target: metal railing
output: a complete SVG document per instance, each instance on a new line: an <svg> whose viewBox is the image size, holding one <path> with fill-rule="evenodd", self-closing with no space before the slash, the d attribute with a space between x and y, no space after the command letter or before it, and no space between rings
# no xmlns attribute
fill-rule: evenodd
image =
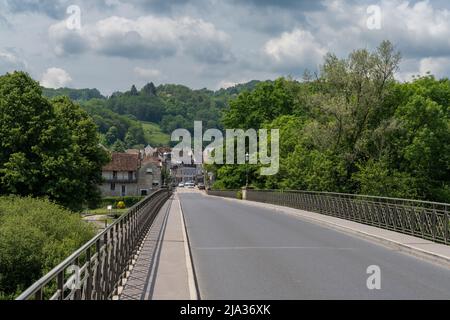
<svg viewBox="0 0 450 320"><path fill-rule="evenodd" d="M450 204L413 200L335 193L296 191L264 190L247 190L247 200L295 208L349 220L418 237L440 243L450 245Z"/></svg>
<svg viewBox="0 0 450 320"><path fill-rule="evenodd" d="M106 183L121 183L126 184L137 183L138 179L136 178L105 178L104 181Z"/></svg>
<svg viewBox="0 0 450 320"><path fill-rule="evenodd" d="M171 195L171 190L162 189L155 192L134 206L125 214L111 225L79 249L20 295L16 300L109 300L118 294L118 290L123 284L136 257L140 246L160 209Z"/></svg>
<svg viewBox="0 0 450 320"><path fill-rule="evenodd" d="M413 200L359 195L321 192L269 190L246 190L246 200L283 206L314 212L357 222L414 236L440 243L450 245L450 204ZM227 197L236 199L238 190L209 190L208 195Z"/></svg>

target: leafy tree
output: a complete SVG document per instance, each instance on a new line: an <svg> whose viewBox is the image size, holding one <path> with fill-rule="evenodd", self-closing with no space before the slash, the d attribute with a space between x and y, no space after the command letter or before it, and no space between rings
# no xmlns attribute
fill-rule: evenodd
<svg viewBox="0 0 450 320"><path fill-rule="evenodd" d="M122 153L126 151L126 146L121 140L117 140L112 146L111 148L113 152L118 152Z"/></svg>
<svg viewBox="0 0 450 320"><path fill-rule="evenodd" d="M107 157L100 147L95 125L89 117L78 107L65 98L57 99L52 103L42 96L42 92L38 83L34 81L26 74L21 71L0 76L0 194L15 194L25 196L47 196L51 199L74 210L79 210L86 202L98 197L97 185L100 181L100 167L107 162Z"/></svg>
<svg viewBox="0 0 450 320"><path fill-rule="evenodd" d="M119 132L117 128L118 127L112 126L112 128L111 126L106 134L106 140L109 145L110 145L114 144L118 139L119 141Z"/></svg>
<svg viewBox="0 0 450 320"><path fill-rule="evenodd" d="M141 94L143 95L150 96L156 96L157 92L157 90L153 82L146 84L141 90Z"/></svg>
<svg viewBox="0 0 450 320"><path fill-rule="evenodd" d="M409 83L397 83L393 76L398 68L400 55L389 41L384 41L373 53L363 49L354 51L345 59L340 59L332 54L327 54L320 73L314 78L307 75L302 83L286 79L257 84L253 91L243 91L231 102L223 117L224 126L231 128L257 128L280 129L280 171L276 176L260 177L256 171L250 175L252 185L263 188L300 189L306 190L343 192L450 202L450 99L450 79L437 80L432 76L420 77ZM245 185L243 166L210 166L218 178L215 186L233 188Z"/></svg>
<svg viewBox="0 0 450 320"><path fill-rule="evenodd" d="M250 92L245 91L239 95L236 99L230 102L230 106L223 118L223 124L228 128L259 129L263 123L273 120L279 116L292 113L293 108L294 96L290 85L290 81L281 78L273 82L264 82L257 85L254 91Z"/></svg>

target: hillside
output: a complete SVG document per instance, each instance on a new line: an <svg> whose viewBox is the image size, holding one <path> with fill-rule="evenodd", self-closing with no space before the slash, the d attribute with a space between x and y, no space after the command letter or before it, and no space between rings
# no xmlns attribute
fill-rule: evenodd
<svg viewBox="0 0 450 320"><path fill-rule="evenodd" d="M203 121L206 128L221 128L220 120L228 105L229 100L234 98L240 93L246 90L252 91L259 82L255 80L245 84L240 84L230 88L214 91L206 89L194 90L182 85L168 84L156 87L153 83L149 83L139 90L133 85L129 91L121 92L115 92L109 97L105 97L96 89L73 89L67 88L53 89L43 88L44 95L50 98L64 95L78 102L92 117L98 126L102 141L106 146L111 147L119 142L123 143L125 148L130 148L150 144L154 146L166 146L170 144L170 135L175 129L184 128L193 131L194 121Z"/></svg>

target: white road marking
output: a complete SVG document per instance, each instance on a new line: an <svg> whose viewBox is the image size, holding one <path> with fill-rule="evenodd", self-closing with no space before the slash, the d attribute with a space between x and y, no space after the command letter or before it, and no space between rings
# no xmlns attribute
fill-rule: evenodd
<svg viewBox="0 0 450 320"><path fill-rule="evenodd" d="M187 266L188 279L189 291L191 300L198 300L197 292L196 287L194 275L193 266L191 258L186 230L186 226L185 226L183 213L180 202L181 200L179 199L177 194L175 194L175 198L177 202L179 207L180 217L182 225L184 244L185 252L186 268Z"/></svg>

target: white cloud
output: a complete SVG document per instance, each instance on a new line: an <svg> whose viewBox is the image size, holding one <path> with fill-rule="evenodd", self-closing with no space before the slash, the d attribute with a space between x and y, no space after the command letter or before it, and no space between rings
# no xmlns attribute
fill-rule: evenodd
<svg viewBox="0 0 450 320"><path fill-rule="evenodd" d="M216 89L227 89L233 87L237 85L246 83L252 80L250 79L241 79L238 81L234 81L224 80L220 81L216 87Z"/></svg>
<svg viewBox="0 0 450 320"><path fill-rule="evenodd" d="M327 51L336 53L340 56L345 56L353 50L360 48L373 49L382 41L387 39L394 43L408 62L401 65L407 68L397 75L402 79L409 78L414 74L424 74L425 68L437 75L448 74L443 65L450 56L450 10L434 7L430 1L419 1L414 3L402 0L381 0L378 4L381 9L381 30L368 30L367 21L370 16L367 12L368 4L350 2L341 0L323 1L324 9L308 13L305 22L302 27L298 27L266 42L263 48L266 57L270 58L270 66L281 72L297 72L306 65L313 68L322 62L322 57Z"/></svg>
<svg viewBox="0 0 450 320"><path fill-rule="evenodd" d="M52 40L57 55L76 54L88 50L110 56L123 57L133 59L154 59L171 56L180 53L186 54L201 62L214 63L225 63L234 60L231 52L230 37L224 32L216 29L214 25L201 19L197 19L189 17L172 18L155 16L145 16L132 20L124 17L112 16L90 25L86 25L80 30L73 31L66 28L65 23L60 23L53 25L49 28L49 35Z"/></svg>
<svg viewBox="0 0 450 320"><path fill-rule="evenodd" d="M404 55L410 57L439 56L450 55L450 9L436 9L430 1L420 1L413 3L402 0L383 0L377 4L381 7L381 30L368 30L367 21L370 15L366 12L368 5L360 3L356 4L340 0L324 2L325 10L314 12L308 15L307 20L308 28L313 34L328 50L342 54L356 48L375 46L387 38L397 45Z"/></svg>
<svg viewBox="0 0 450 320"><path fill-rule="evenodd" d="M19 58L15 52L11 50L0 50L0 72L3 73L10 72L18 70L23 70L27 68L27 66L26 62Z"/></svg>
<svg viewBox="0 0 450 320"><path fill-rule="evenodd" d="M421 76L425 76L429 73L433 75L438 79L450 76L450 57L428 57L420 59L408 59L403 62L401 66L401 71L396 74L396 79L403 82L406 81L411 81L414 77Z"/></svg>
<svg viewBox="0 0 450 320"><path fill-rule="evenodd" d="M450 57L438 57L436 58L430 57L422 59L421 60L419 66L419 71L421 75L425 75L428 71L429 72L439 78L449 76L450 66Z"/></svg>
<svg viewBox="0 0 450 320"><path fill-rule="evenodd" d="M138 67L137 66L134 70L135 74L137 74L140 78L145 79L157 78L160 77L161 73L159 70L153 69L149 69Z"/></svg>
<svg viewBox="0 0 450 320"><path fill-rule="evenodd" d="M72 81L72 79L68 72L63 69L57 68L50 68L46 70L46 71L42 76L41 80L41 84L43 87L50 88L60 88L65 86Z"/></svg>
<svg viewBox="0 0 450 320"><path fill-rule="evenodd" d="M291 32L285 32L280 37L269 40L264 47L264 53L271 59L274 64L282 69L286 68L287 69L299 66L315 66L321 62L323 57L327 52L325 48L321 46L310 32L299 29L296 29Z"/></svg>

